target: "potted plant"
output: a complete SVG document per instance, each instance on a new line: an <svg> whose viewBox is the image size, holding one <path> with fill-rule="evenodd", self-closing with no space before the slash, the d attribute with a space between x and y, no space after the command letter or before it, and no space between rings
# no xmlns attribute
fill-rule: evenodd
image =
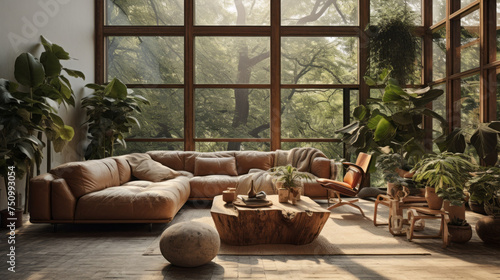
<svg viewBox="0 0 500 280"><path fill-rule="evenodd" d="M389 67L394 68L394 78L404 84L410 82L415 74L415 68L420 49L418 43L417 37L413 35L415 13L405 8L395 7L392 9L388 9L378 14L378 22L374 25L368 26L366 31L369 37L368 43L370 51L369 60L372 72L376 72L372 69L383 69Z"/></svg>
<svg viewBox="0 0 500 280"><path fill-rule="evenodd" d="M387 194L394 198L399 199L406 197L408 195L417 195L421 193L421 192L416 186L411 178L413 177L413 173L410 172L411 168L406 162L403 156L397 153L388 153L379 155L377 158L377 162L376 164L377 170L381 171L383 175L385 181L387 181Z"/></svg>
<svg viewBox="0 0 500 280"><path fill-rule="evenodd" d="M124 134L129 132L133 125L141 126L139 122L132 114L141 112L140 104L145 104L149 105L149 101L140 95L136 95L130 90L119 79L114 78L108 85L87 84L86 87L93 89L94 93L82 99L82 108L86 109L87 113L87 120L84 124L88 124L89 137L91 141L86 149L85 156L86 159L98 159L113 156L115 145L121 145L126 147L125 137Z"/></svg>
<svg viewBox="0 0 500 280"><path fill-rule="evenodd" d="M448 231L451 236L449 241L456 243L465 243L467 242L471 239L472 235L472 229L469 223L465 220L459 218L455 218L455 219L450 220L447 225L448 227Z"/></svg>
<svg viewBox="0 0 500 280"><path fill-rule="evenodd" d="M425 134L422 125L424 117L430 117L438 120L441 124L444 133L446 129L446 120L438 114L427 108L428 104L443 94L442 90L426 88L416 90L400 88L397 80L390 78L391 70L385 69L377 78L364 77L367 84L381 91L382 97L369 99L368 104L356 107L353 112L354 122L336 131L344 135L342 141L346 144L348 151L356 154L360 152L372 152L375 159L381 154L383 149L398 153L403 156L407 163L413 165L427 152L424 146Z"/></svg>
<svg viewBox="0 0 500 280"><path fill-rule="evenodd" d="M470 195L470 199L483 203L485 211L489 216L486 216L480 219L476 225L476 231L478 235L484 242L489 243L500 244L500 167L497 166L493 167L483 167L481 171L474 173L471 179L467 182L466 187L467 191Z"/></svg>
<svg viewBox="0 0 500 280"><path fill-rule="evenodd" d="M430 209L441 209L443 197L452 205L463 204L465 195L463 193L465 184L470 176L470 172L474 172L477 167L474 163L472 163L470 158L463 154L457 153L444 152L437 154L429 154L425 156L418 162L412 170L415 174L412 179L418 183L426 184L426 198Z"/></svg>
<svg viewBox="0 0 500 280"><path fill-rule="evenodd" d="M282 182L282 186L289 191L289 197L292 203L292 204L296 204L297 200L300 200L300 189L302 186L302 179L311 180L311 176L303 172L299 172L296 168L290 165L285 166L281 166L271 168L271 174L276 177L278 182Z"/></svg>

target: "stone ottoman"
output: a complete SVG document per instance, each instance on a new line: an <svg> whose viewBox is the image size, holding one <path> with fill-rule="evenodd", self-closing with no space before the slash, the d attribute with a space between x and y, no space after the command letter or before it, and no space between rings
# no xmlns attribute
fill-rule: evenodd
<svg viewBox="0 0 500 280"><path fill-rule="evenodd" d="M195 267L200 266L209 262L217 255L220 247L220 238L218 232L212 226L198 222L183 222L171 226L162 233L159 244L161 253L171 264L182 267Z"/></svg>

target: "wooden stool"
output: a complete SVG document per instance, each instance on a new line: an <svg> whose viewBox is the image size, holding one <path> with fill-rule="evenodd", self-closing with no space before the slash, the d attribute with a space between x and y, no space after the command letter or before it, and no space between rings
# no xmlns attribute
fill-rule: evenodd
<svg viewBox="0 0 500 280"><path fill-rule="evenodd" d="M408 240L416 239L443 238L443 248L447 247L449 243L449 236L447 224L448 222L448 215L446 211L438 210L433 210L426 207L410 207L408 210L408 219L410 226L406 232ZM440 229L438 235L418 235L418 236L414 234L415 226L416 221L427 219L440 219Z"/></svg>

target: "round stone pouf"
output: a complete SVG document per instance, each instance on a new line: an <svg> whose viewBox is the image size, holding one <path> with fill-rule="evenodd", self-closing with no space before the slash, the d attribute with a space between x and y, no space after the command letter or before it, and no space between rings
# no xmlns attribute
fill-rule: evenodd
<svg viewBox="0 0 500 280"><path fill-rule="evenodd" d="M170 226L162 233L159 244L161 253L171 264L182 267L195 267L200 266L209 262L217 255L220 247L220 238L218 232L212 226L198 222L184 222Z"/></svg>

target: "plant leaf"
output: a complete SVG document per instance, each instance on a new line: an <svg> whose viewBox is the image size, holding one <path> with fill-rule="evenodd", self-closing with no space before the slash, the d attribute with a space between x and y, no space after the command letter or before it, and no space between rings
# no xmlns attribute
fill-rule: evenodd
<svg viewBox="0 0 500 280"><path fill-rule="evenodd" d="M114 98L118 99L122 99L126 98L128 94L127 89L127 88L119 79L115 78L105 87L105 95Z"/></svg>
<svg viewBox="0 0 500 280"><path fill-rule="evenodd" d="M45 76L45 71L43 65L38 61L29 53L23 53L18 56L15 62L15 69L14 74L17 81L22 85L30 87L36 87L43 83Z"/></svg>

